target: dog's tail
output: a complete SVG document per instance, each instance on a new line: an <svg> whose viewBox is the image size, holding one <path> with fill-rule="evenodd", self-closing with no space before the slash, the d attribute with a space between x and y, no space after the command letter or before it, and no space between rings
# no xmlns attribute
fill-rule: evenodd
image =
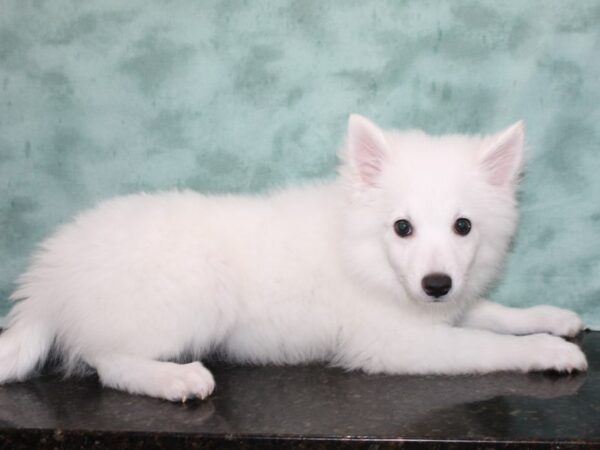
<svg viewBox="0 0 600 450"><path fill-rule="evenodd" d="M40 365L46 360L54 340L54 333L48 321L37 317L31 305L26 304L32 299L23 299L15 306L7 318L6 328L0 335L0 384L12 381L18 381L26 378Z"/></svg>

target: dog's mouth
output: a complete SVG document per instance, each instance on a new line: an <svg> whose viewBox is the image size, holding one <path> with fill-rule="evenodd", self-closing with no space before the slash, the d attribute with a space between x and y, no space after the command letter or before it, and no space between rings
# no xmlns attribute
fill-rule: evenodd
<svg viewBox="0 0 600 450"><path fill-rule="evenodd" d="M457 295L459 286L454 286L442 295L431 295L427 293L422 289L418 289L410 290L410 295L413 301L420 304L437 305L446 304L453 301Z"/></svg>
<svg viewBox="0 0 600 450"><path fill-rule="evenodd" d="M451 300L451 296L449 294L438 298L425 295L421 297L420 301L427 304L440 304L447 303Z"/></svg>

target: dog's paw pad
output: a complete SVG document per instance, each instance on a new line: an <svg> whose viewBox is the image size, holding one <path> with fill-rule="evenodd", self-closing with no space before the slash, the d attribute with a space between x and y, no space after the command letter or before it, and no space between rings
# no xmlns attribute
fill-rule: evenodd
<svg viewBox="0 0 600 450"><path fill-rule="evenodd" d="M188 400L196 398L203 399L210 395L214 391L215 383L212 374L201 364L197 362L187 364L174 366L168 377L164 380L163 393L162 397L168 400L184 402Z"/></svg>
<svg viewBox="0 0 600 450"><path fill-rule="evenodd" d="M531 370L565 372L570 373L576 371L585 371L588 367L587 359L581 349L576 345L566 341L559 337L544 334L540 335L533 335L528 337L530 345L531 357Z"/></svg>

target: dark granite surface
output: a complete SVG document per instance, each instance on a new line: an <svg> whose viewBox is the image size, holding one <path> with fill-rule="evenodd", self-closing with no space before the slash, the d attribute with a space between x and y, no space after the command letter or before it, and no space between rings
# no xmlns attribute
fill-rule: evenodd
<svg viewBox="0 0 600 450"><path fill-rule="evenodd" d="M600 448L600 332L591 332L579 337L590 362L589 373L569 376L546 374L496 374L484 376L443 377L371 376L320 367L235 367L216 364L211 365L218 385L214 395L207 400L176 404L100 388L96 377L64 380L49 375L27 382L0 387L0 448L377 448Z"/></svg>

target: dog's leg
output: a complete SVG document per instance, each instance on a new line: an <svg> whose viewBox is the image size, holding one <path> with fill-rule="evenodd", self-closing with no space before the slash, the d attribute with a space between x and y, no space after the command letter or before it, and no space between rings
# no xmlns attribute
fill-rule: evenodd
<svg viewBox="0 0 600 450"><path fill-rule="evenodd" d="M580 318L575 312L547 305L542 305L521 309L508 307L485 300L482 300L474 305L466 314L459 325L464 327L490 330L499 333L521 335L539 333L548 333L560 336L573 337L583 329L583 324Z"/></svg>
<svg viewBox="0 0 600 450"><path fill-rule="evenodd" d="M173 401L185 401L192 398L204 398L211 394L215 385L212 374L199 362L194 362L187 364L181 364L145 359L122 355L109 355L94 359L92 365L97 369L99 377L103 385L136 394L141 394Z"/></svg>
<svg viewBox="0 0 600 450"><path fill-rule="evenodd" d="M334 361L339 366L354 369L362 369L370 373L447 374L481 373L497 371L534 371L553 370L564 372L587 369L586 357L578 346L559 337L543 334L520 336L503 335L484 330L460 328L413 319L409 320L388 311L377 312L364 310L352 325L342 330L337 356Z"/></svg>

